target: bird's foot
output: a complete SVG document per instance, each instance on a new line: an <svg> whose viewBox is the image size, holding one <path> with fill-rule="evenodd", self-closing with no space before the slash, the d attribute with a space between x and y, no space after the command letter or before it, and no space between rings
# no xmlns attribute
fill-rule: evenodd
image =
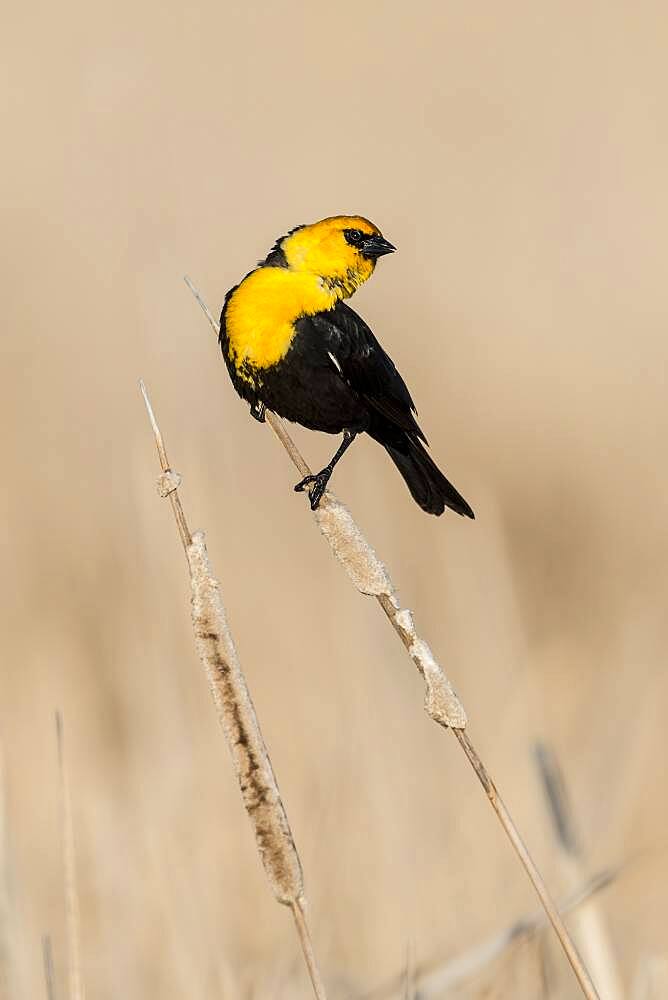
<svg viewBox="0 0 668 1000"><path fill-rule="evenodd" d="M307 476L294 486L295 492L302 492L310 487L310 504L312 511L316 510L325 491L332 473L330 469L326 468L316 474Z"/></svg>
<svg viewBox="0 0 668 1000"><path fill-rule="evenodd" d="M251 415L259 422L265 422L265 413L266 409L265 405L261 402L256 402L250 405L250 411Z"/></svg>

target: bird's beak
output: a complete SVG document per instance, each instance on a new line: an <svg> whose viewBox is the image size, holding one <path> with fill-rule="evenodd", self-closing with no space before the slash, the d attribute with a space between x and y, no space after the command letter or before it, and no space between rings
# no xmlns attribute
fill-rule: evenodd
<svg viewBox="0 0 668 1000"><path fill-rule="evenodd" d="M381 256L394 252L397 249L380 235L371 235L366 237L361 246L361 251L364 256L375 260Z"/></svg>

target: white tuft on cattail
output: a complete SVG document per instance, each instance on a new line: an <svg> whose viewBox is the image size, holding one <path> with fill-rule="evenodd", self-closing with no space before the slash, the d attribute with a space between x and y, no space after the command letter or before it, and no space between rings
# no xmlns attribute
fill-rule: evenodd
<svg viewBox="0 0 668 1000"><path fill-rule="evenodd" d="M425 681L425 710L440 725L463 729L467 723L466 713L453 688L425 640L417 635L411 611L400 607L387 569L363 535L346 506L330 493L325 493L315 513L315 519L323 535L354 585L361 593L379 598Z"/></svg>
<svg viewBox="0 0 668 1000"><path fill-rule="evenodd" d="M390 595L395 591L386 568L364 537L352 517L349 510L332 493L325 493L315 513L315 519L323 535L329 543L336 557L342 565L355 587L362 593L369 596Z"/></svg>
<svg viewBox="0 0 668 1000"><path fill-rule="evenodd" d="M432 719L442 725L464 730L467 724L467 717L465 711L454 690L440 666L435 659L426 641L417 637L409 647L409 653L423 675L426 684L425 709Z"/></svg>

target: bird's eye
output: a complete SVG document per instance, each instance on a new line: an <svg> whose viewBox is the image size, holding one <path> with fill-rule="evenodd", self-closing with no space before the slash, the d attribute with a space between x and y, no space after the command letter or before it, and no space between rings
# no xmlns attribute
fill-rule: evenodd
<svg viewBox="0 0 668 1000"><path fill-rule="evenodd" d="M345 229L343 232L345 238L349 245L358 248L362 245L367 235L358 229Z"/></svg>

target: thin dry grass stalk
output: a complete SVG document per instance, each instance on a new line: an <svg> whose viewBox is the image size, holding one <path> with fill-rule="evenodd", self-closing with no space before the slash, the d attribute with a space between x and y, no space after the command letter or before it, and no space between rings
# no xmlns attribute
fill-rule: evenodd
<svg viewBox="0 0 668 1000"><path fill-rule="evenodd" d="M56 1000L55 977L52 944L49 934L42 937L42 944L43 966L47 1000Z"/></svg>
<svg viewBox="0 0 668 1000"><path fill-rule="evenodd" d="M557 844L566 892L583 882L586 869L586 859L577 827L576 819L571 807L562 772L555 751L545 742L536 744L534 751ZM593 897L587 904L578 908L573 920L573 929L594 981L605 1000L623 1000L625 994L623 982L603 912Z"/></svg>
<svg viewBox="0 0 668 1000"><path fill-rule="evenodd" d="M56 730L60 785L62 835L66 914L66 928L68 956L69 1000L84 1000L85 994L81 963L80 930L80 911L76 872L76 863L69 775L65 756L63 719L61 713L56 712Z"/></svg>
<svg viewBox="0 0 668 1000"><path fill-rule="evenodd" d="M416 976L414 948L411 941L407 948L403 977L402 994L402 1000L419 1000L419 996L417 990L417 980Z"/></svg>
<svg viewBox="0 0 668 1000"><path fill-rule="evenodd" d="M549 923L545 910L541 908L457 956L444 959L439 956L424 960L417 964L413 973L420 997L424 1000L445 996L449 991L461 988L472 979L478 976L504 955L511 946L530 939L545 930ZM609 869L599 873L564 900L560 907L561 914L576 913L587 902L612 883L619 873L619 869ZM404 974L400 974L367 992L355 1000L388 1000L400 991Z"/></svg>
<svg viewBox="0 0 668 1000"><path fill-rule="evenodd" d="M0 749L0 1000L9 1000L14 994L13 982L12 911L10 888L10 872L9 839L4 761L1 746Z"/></svg>
<svg viewBox="0 0 668 1000"><path fill-rule="evenodd" d="M192 619L197 651L206 673L217 714L231 753L243 800L255 834L258 851L274 895L279 902L291 908L302 950L317 1000L327 999L314 954L306 917L302 869L271 763L261 732L230 629L218 582L213 574L202 532L190 533L178 493L180 478L170 467L164 443L144 383L139 382L155 438L162 472L158 482L159 495L170 499L190 570Z"/></svg>
<svg viewBox="0 0 668 1000"><path fill-rule="evenodd" d="M326 492L314 516L322 532L353 583L361 593L376 597L425 681L425 709L435 721L453 732L475 772L502 826L521 862L559 939L585 997L594 1000L599 997L590 976L533 860L488 771L478 755L465 730L468 718L449 681L424 640L417 634L410 611L400 608L395 591L386 569L354 521L349 511L331 493ZM279 417L267 410L266 419L302 476L309 475L311 471ZM186 276L185 281L202 308L215 332L219 334L219 326L192 282Z"/></svg>

